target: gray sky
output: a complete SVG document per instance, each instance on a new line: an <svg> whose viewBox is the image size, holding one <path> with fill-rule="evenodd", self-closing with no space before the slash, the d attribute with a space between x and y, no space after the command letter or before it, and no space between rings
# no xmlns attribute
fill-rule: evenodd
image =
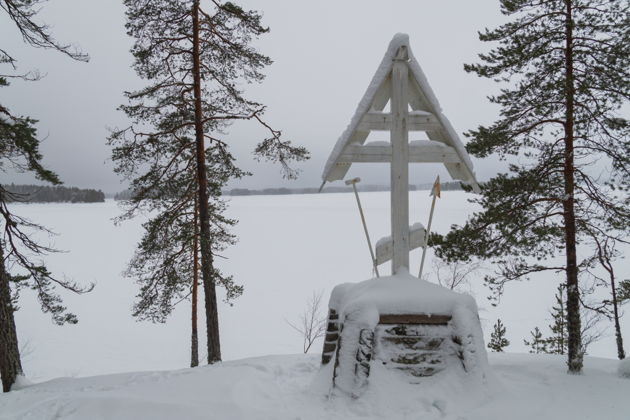
<svg viewBox="0 0 630 420"><path fill-rule="evenodd" d="M393 35L398 32L409 33L412 48L447 116L459 133L494 120L499 109L487 102L486 96L498 90L496 84L463 72L463 63L476 61L476 54L489 48L478 40L477 31L503 23L497 0L380 0L273 0L241 0L239 4L262 12L271 32L256 43L259 49L274 60L262 85L246 87L249 97L268 105L266 120L287 137L311 150L312 160L300 165L303 174L298 181L283 181L277 166L254 162L251 151L265 133L251 123L238 123L232 126L227 138L241 167L255 174L234 184L230 187L261 188L275 186L319 186L323 166L336 140L349 122ZM112 193L124 188L112 170L109 147L105 143L109 127L126 126L124 115L115 109L124 101L122 92L143 86L130 67L132 40L126 36L124 28L124 8L121 1L104 0L50 0L38 17L49 24L57 40L78 45L92 57L88 64L75 62L60 54L24 46L14 26L0 15L0 40L2 47L18 59L18 71L37 69L46 76L39 82L16 82L2 90L2 102L15 112L37 119L46 164L61 176L66 185L97 188ZM362 176L364 183L388 184L390 172L385 164L355 164L348 176ZM448 181L448 174L437 165L417 164L412 167L410 183L431 182L438 172ZM495 159L473 160L478 179L486 179L501 167ZM31 182L29 177L17 176L1 182Z"/></svg>

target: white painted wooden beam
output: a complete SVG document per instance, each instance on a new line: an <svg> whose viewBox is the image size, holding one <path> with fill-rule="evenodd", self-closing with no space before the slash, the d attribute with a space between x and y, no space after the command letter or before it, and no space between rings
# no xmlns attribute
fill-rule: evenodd
<svg viewBox="0 0 630 420"><path fill-rule="evenodd" d="M408 191L409 173L408 110L409 104L407 96L408 92L408 55L406 46L401 46L398 50L394 59L392 71L392 91L391 106L392 122L390 134L392 149L391 180L391 190L390 194L391 202L392 260L392 274L396 274L401 269L409 270L409 195Z"/></svg>
<svg viewBox="0 0 630 420"><path fill-rule="evenodd" d="M392 149L391 145L368 145L348 145L338 159L338 163L388 163L392 162ZM455 150L450 146L435 144L419 145L409 144L409 163L461 163L460 159Z"/></svg>
<svg viewBox="0 0 630 420"><path fill-rule="evenodd" d="M384 109L391 97L391 73L387 76L379 87L374 97L371 107L371 111L381 111Z"/></svg>
<svg viewBox="0 0 630 420"><path fill-rule="evenodd" d="M368 112L362 118L357 128L358 131L366 132L371 131L387 131L391 130L392 124L392 116L390 113L376 112ZM432 114L422 111L412 111L408 116L407 126L409 131L430 131L440 129L440 124L437 118Z"/></svg>
<svg viewBox="0 0 630 420"><path fill-rule="evenodd" d="M380 265L392 259L393 249L391 237L387 237L378 241L375 248L376 264ZM416 249L424 245L426 231L423 225L418 223L409 228L409 232L410 250Z"/></svg>

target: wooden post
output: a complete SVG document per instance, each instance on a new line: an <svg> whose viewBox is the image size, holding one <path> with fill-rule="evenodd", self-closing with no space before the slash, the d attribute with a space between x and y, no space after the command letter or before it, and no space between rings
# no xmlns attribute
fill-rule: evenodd
<svg viewBox="0 0 630 420"><path fill-rule="evenodd" d="M392 262L392 274L396 274L399 268L409 269L409 197L408 193L409 175L409 149L407 124L408 116L408 100L407 96L408 74L408 55L406 46L402 46L398 50L393 64L392 77L392 93L391 104L392 124L390 133L392 149L391 178L391 220L393 255Z"/></svg>

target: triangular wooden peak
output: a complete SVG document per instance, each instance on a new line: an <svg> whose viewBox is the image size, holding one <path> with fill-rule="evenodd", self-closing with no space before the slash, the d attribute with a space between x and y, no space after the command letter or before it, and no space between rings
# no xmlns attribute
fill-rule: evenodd
<svg viewBox="0 0 630 420"><path fill-rule="evenodd" d="M397 34L392 40L384 57L358 107L349 125L337 142L326 164L322 178L324 183L343 179L353 162L392 162L392 145L385 142L364 145L370 131L391 131L393 118L392 113L382 112L392 96L392 71L394 61L404 61L408 67L408 81L406 88L406 97L411 110L407 115L407 131L425 131L429 140L409 142L408 162L426 163L435 162L444 164L452 178L468 183L478 190L472 163L461 141L443 112L423 72L410 49L408 34Z"/></svg>

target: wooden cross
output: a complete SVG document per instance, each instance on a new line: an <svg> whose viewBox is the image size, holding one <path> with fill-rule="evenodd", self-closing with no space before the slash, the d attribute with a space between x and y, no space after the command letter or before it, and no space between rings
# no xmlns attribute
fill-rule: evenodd
<svg viewBox="0 0 630 420"><path fill-rule="evenodd" d="M326 165L323 176L324 183L343 179L352 163L377 162L391 163L391 237L380 240L376 247L377 265L392 259L392 274L396 273L401 267L409 270L409 251L424 244L424 229L419 223L409 228L409 163L443 163L452 177L470 184L478 190L472 164L458 136L444 115L420 67L411 52L407 35L398 34L393 39L349 126L339 139ZM390 131L390 144L364 144L371 131ZM430 140L409 142L409 131L425 131ZM382 112L390 101L390 113Z"/></svg>

